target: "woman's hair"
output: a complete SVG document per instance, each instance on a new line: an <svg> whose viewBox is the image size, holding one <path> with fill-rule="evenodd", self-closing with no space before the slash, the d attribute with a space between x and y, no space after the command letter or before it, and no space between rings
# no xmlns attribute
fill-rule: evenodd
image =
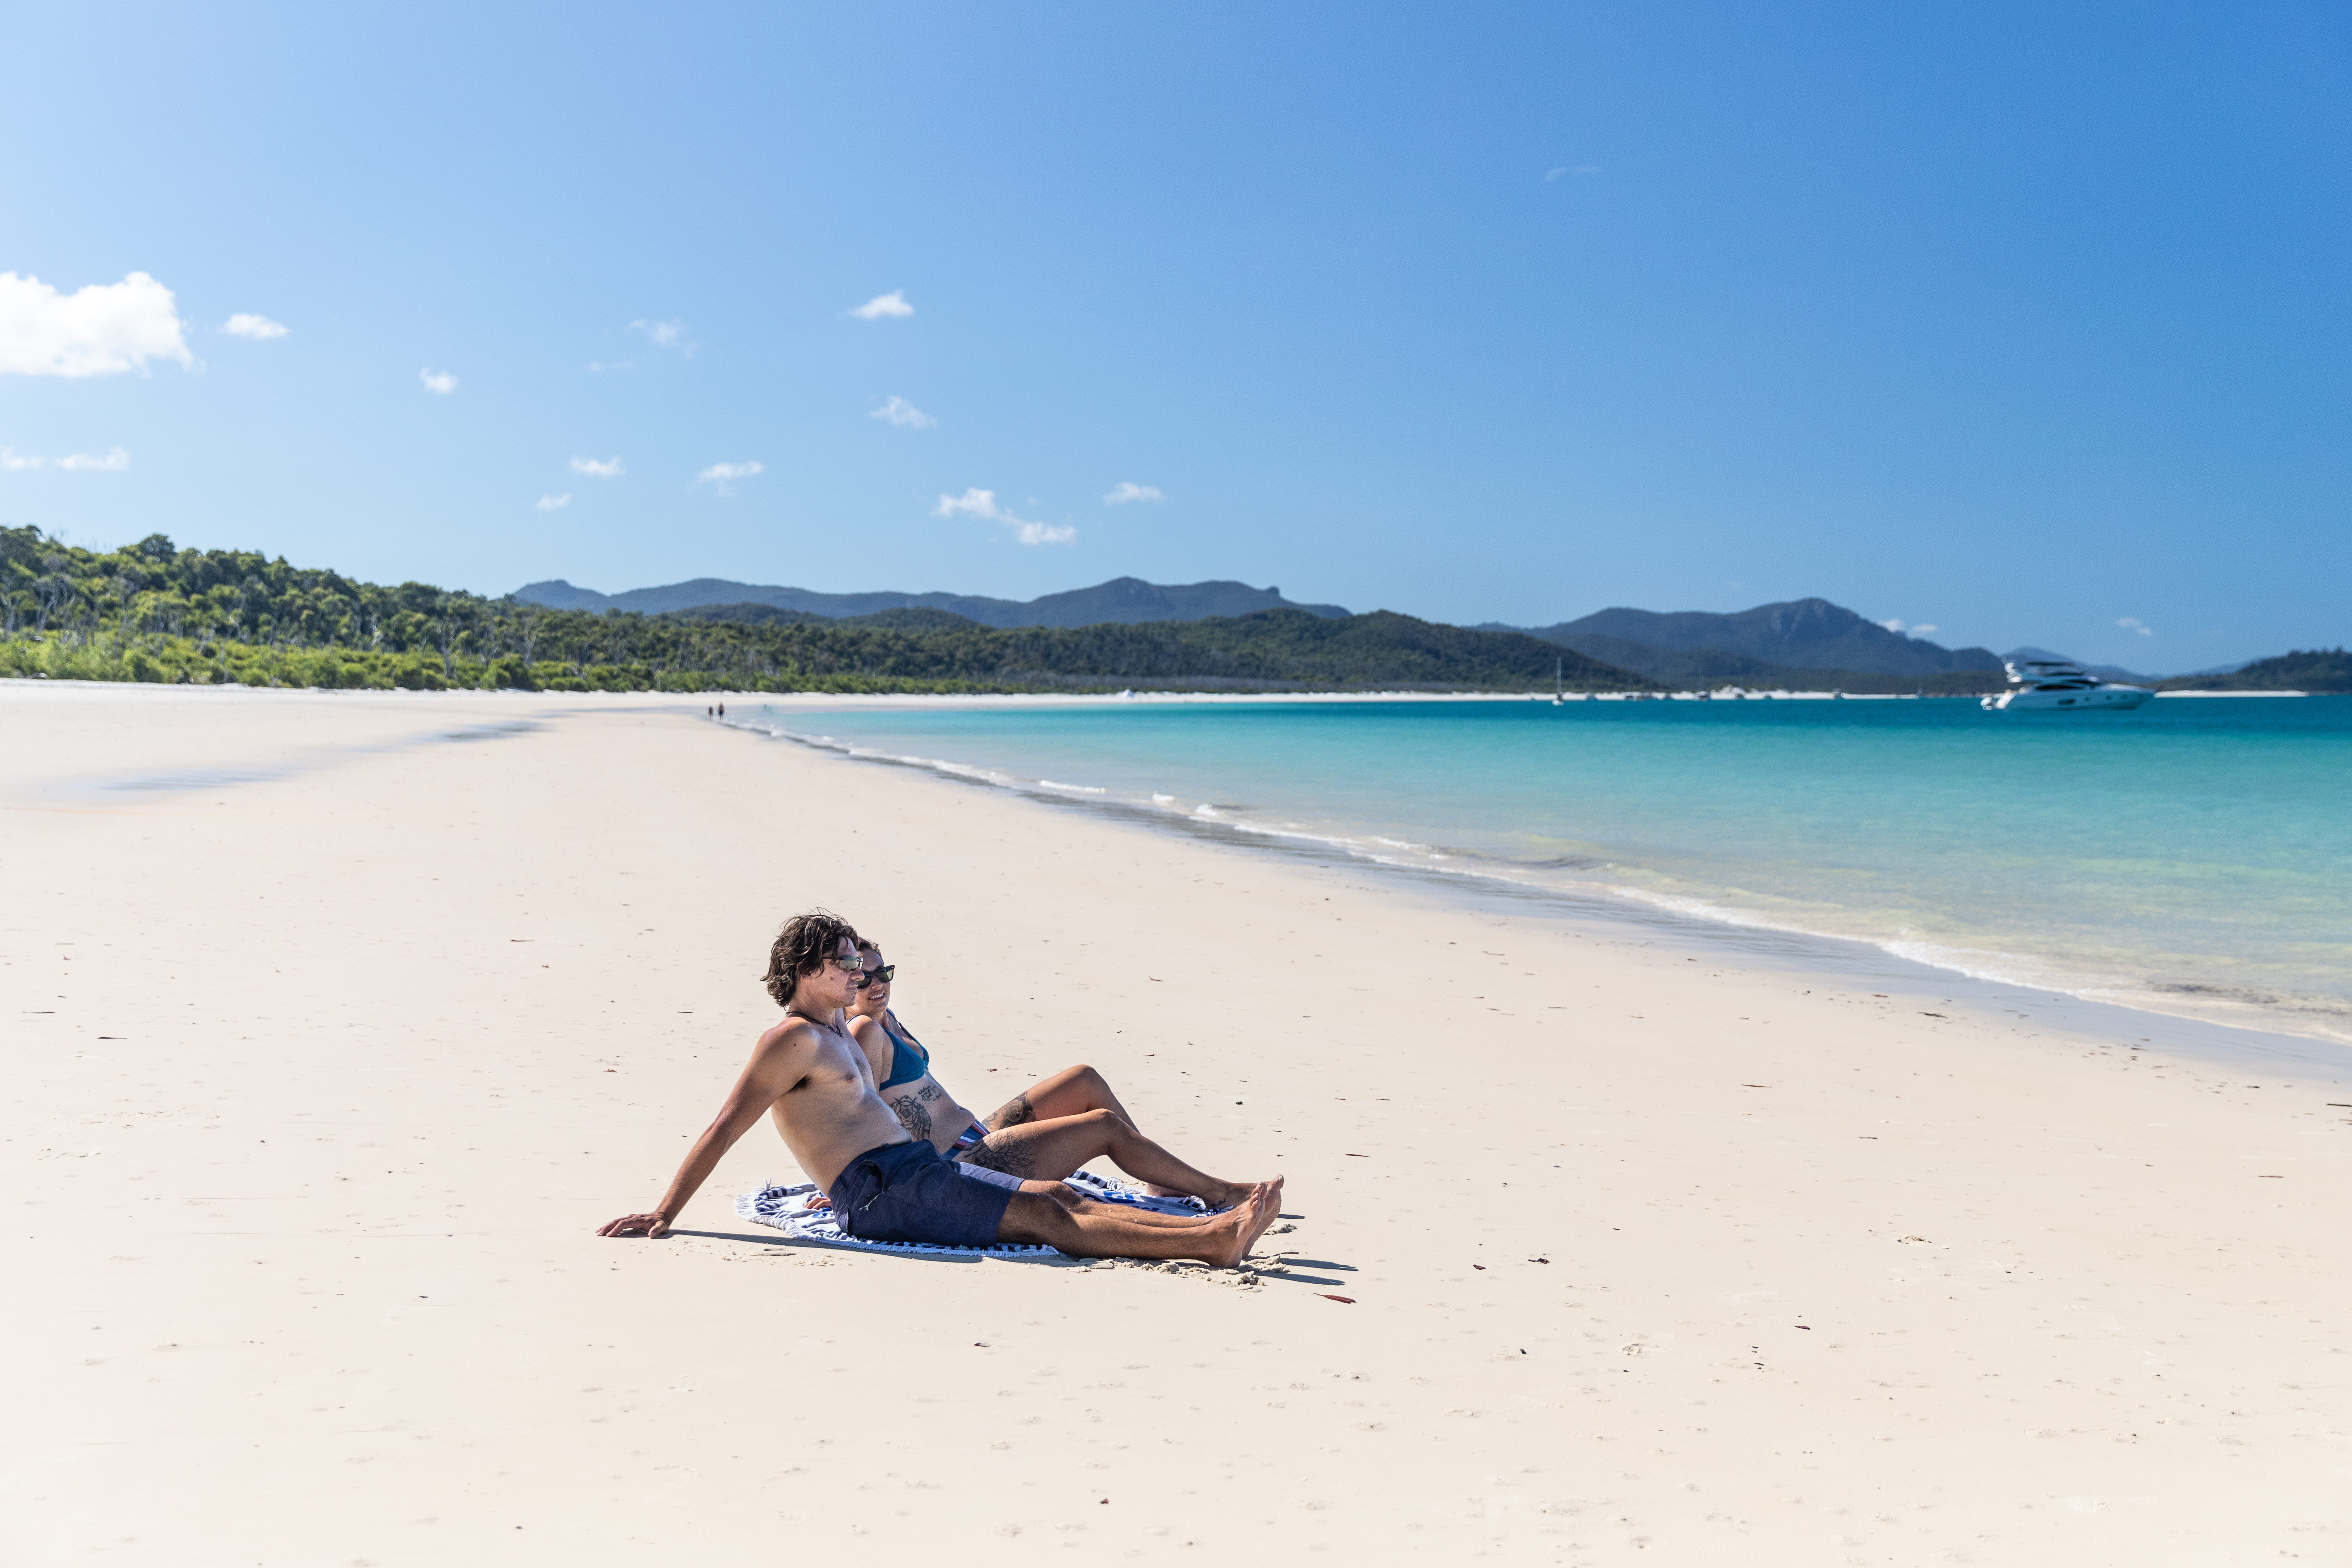
<svg viewBox="0 0 2352 1568"><path fill-rule="evenodd" d="M859 941L853 927L843 918L821 909L789 918L772 943L763 985L778 1005L788 1005L801 977L822 968L824 963L836 955L841 940L846 936L854 944Z"/></svg>

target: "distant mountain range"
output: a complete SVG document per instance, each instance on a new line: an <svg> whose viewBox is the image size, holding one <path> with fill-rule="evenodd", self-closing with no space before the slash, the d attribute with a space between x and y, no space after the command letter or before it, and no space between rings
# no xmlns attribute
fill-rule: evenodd
<svg viewBox="0 0 2352 1568"><path fill-rule="evenodd" d="M1272 586L1261 590L1232 580L1165 586L1123 576L1097 585L1022 601L937 592L919 594L885 591L856 594L827 594L789 586L752 584L706 578L607 595L559 579L534 583L515 591L514 598L555 608L664 614L722 605L761 605L817 616L843 619L905 609L939 609L984 626L1070 627L1237 616L1265 609L1294 608L1323 618L1345 618L1350 612L1339 605L1293 604Z"/></svg>
<svg viewBox="0 0 2352 1568"><path fill-rule="evenodd" d="M1818 598L1723 616L1612 610L1533 634L1288 604L1276 590L1225 582L1165 587L1129 578L1024 603L943 594L827 595L712 580L620 595L592 595L558 582L493 598L415 582L378 584L248 552L183 550L160 532L105 552L70 544L31 527L0 527L0 607L15 632L0 639L0 675L31 679L425 689L919 692L1166 690L1430 690L1649 692L1718 686L1961 697L2004 684L1991 655L1906 638ZM2352 657L2342 648L2292 651L2235 670L2170 678L2163 688L2352 692ZM1563 645L1587 638L1607 659Z"/></svg>
<svg viewBox="0 0 2352 1568"><path fill-rule="evenodd" d="M1822 598L1809 598L1727 614L1698 612L1662 613L1620 607L1546 627L1520 627L1490 623L1479 629L1520 631L1661 680L1731 680L1746 684L1784 684L1774 678L1784 674L1810 678L1839 672L1918 679L1960 671L2000 671L2002 660L1985 647L1953 649L1895 632Z"/></svg>
<svg viewBox="0 0 2352 1568"><path fill-rule="evenodd" d="M2066 658L2045 648L2023 645L2000 656L1982 647L1954 648L1896 632L1824 599L1812 597L1729 613L1656 612L1617 606L1550 626L1528 627L1492 622L1465 629L1529 637L1679 689L1734 684L1752 689L1882 690L1926 689L1951 691L2001 689L2003 660ZM1200 621L1286 609L1326 619L1347 619L1352 613L1339 605L1294 605L1275 587L1256 588L1234 580L1164 585L1124 576L1097 585L1022 601L940 592L836 594L707 578L607 595L553 579L517 589L514 598L554 608L677 616L749 625L808 622L907 631L944 630L961 626L1061 628ZM2152 686L2161 679L2107 664L2084 667L2104 679ZM2231 676L2243 664L2192 672L2200 676Z"/></svg>

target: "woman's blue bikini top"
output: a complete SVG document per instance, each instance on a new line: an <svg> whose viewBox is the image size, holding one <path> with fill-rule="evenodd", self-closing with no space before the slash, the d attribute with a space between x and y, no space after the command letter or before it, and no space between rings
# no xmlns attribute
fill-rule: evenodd
<svg viewBox="0 0 2352 1568"><path fill-rule="evenodd" d="M903 1035L892 1026L890 1016L887 1012L880 1023L893 1044L894 1051L889 1076L879 1084L878 1088L885 1090L926 1077L929 1072L929 1052L909 1033Z"/></svg>

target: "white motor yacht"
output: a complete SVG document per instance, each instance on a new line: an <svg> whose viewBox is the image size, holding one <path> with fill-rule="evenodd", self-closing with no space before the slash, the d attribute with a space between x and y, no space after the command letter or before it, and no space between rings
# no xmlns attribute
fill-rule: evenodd
<svg viewBox="0 0 2352 1568"><path fill-rule="evenodd" d="M2004 661L2011 689L1981 699L1982 708L1997 711L2063 710L2116 711L2137 709L2155 696L2149 689L2101 680L2069 660Z"/></svg>

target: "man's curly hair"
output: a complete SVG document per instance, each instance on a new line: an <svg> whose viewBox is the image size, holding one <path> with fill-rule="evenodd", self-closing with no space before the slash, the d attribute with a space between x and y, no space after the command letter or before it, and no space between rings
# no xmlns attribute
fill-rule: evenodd
<svg viewBox="0 0 2352 1568"><path fill-rule="evenodd" d="M785 922L772 946L768 967L762 983L779 1006L788 1005L801 977L822 968L825 962L837 955L840 942L846 937L855 945L859 940L854 928L843 918L824 910L817 910L793 916Z"/></svg>

